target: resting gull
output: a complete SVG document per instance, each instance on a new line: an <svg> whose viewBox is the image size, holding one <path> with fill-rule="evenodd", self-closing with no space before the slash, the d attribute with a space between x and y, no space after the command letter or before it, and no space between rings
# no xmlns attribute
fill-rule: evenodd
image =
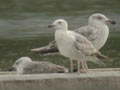
<svg viewBox="0 0 120 90"><path fill-rule="evenodd" d="M68 71L68 69L62 66L54 64L50 62L44 62L32 61L31 58L27 57L22 57L18 59L17 59L13 66L11 66L13 67L9 69L12 70L14 67L16 70L17 74L34 74L49 73L67 73Z"/></svg>
<svg viewBox="0 0 120 90"><path fill-rule="evenodd" d="M86 62L86 56L94 56L100 58L99 56L99 52L98 54L97 51L89 40L85 37L80 34L74 33L76 32L70 31L68 29L68 25L66 21L62 19L57 19L59 20L56 20L52 23L54 24L49 25L50 29L52 27L56 30L55 33L55 40L58 47L58 49L61 55L65 56L66 57L70 58L70 60L77 60L78 67L77 70L78 68L78 73L80 73L80 62L82 63L82 67L86 73L88 70L88 68Z"/></svg>

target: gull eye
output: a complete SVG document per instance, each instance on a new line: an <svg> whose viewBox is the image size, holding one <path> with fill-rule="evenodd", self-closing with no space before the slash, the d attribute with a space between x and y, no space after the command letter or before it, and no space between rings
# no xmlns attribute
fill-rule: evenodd
<svg viewBox="0 0 120 90"><path fill-rule="evenodd" d="M18 61L14 64L18 65L20 62L21 61Z"/></svg>
<svg viewBox="0 0 120 90"><path fill-rule="evenodd" d="M58 24L61 24L63 22L59 21Z"/></svg>
<svg viewBox="0 0 120 90"><path fill-rule="evenodd" d="M100 16L98 16L97 19L101 20L103 18Z"/></svg>
<svg viewBox="0 0 120 90"><path fill-rule="evenodd" d="M16 65L20 64L18 63L20 62L16 62Z"/></svg>

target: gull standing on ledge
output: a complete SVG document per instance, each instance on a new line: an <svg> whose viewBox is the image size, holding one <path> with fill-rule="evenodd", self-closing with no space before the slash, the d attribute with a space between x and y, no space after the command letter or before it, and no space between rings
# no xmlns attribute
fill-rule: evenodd
<svg viewBox="0 0 120 90"><path fill-rule="evenodd" d="M44 62L32 61L31 58L27 57L22 57L18 59L17 59L15 63L10 69L11 70L16 69L17 74L34 74L49 73L68 73L68 69L62 66L54 64L50 62Z"/></svg>
<svg viewBox="0 0 120 90"><path fill-rule="evenodd" d="M87 67L86 60L86 56L96 56L97 58L98 54L97 51L89 40L85 37L72 31L69 31L68 29L68 25L66 21L62 19L57 19L59 20L54 21L54 23L50 25L49 26L50 29L51 27L55 28L56 32L55 30L55 40L57 44L60 54L73 60L77 60L78 66L78 73L80 73L80 61L82 64L82 68L84 69L88 69L84 67Z"/></svg>

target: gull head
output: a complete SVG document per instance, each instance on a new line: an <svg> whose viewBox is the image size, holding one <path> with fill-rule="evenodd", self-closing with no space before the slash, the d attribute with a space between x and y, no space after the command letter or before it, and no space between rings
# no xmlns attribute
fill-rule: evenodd
<svg viewBox="0 0 120 90"><path fill-rule="evenodd" d="M54 23L48 26L50 28L55 28L55 30L67 30L68 29L68 25L66 21L62 19L57 19L59 20L56 20L53 22Z"/></svg>
<svg viewBox="0 0 120 90"><path fill-rule="evenodd" d="M96 24L103 24L101 25L105 24L109 24L109 23L114 25L115 23L116 25L116 22L109 19L104 15L102 14L96 13L98 14L94 14L89 17L89 24L95 25Z"/></svg>
<svg viewBox="0 0 120 90"><path fill-rule="evenodd" d="M16 69L22 68L28 64L29 62L33 62L32 61L29 57L22 57L18 59L17 59L13 66L8 70L11 71L15 69L18 70Z"/></svg>

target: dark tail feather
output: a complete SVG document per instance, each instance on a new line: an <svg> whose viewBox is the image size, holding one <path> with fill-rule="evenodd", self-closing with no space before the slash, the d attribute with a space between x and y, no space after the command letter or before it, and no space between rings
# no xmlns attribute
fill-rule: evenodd
<svg viewBox="0 0 120 90"><path fill-rule="evenodd" d="M101 59L108 62L112 62L112 60L108 57L100 53L95 53L94 55L99 59Z"/></svg>
<svg viewBox="0 0 120 90"><path fill-rule="evenodd" d="M45 54L49 54L52 53L50 54L57 53L59 52L55 41L53 41L49 43L49 45L39 48L33 49L30 50L35 53Z"/></svg>
<svg viewBox="0 0 120 90"><path fill-rule="evenodd" d="M54 48L42 47L41 48L31 49L32 52L37 53L44 54L53 53L57 53L58 51L58 49Z"/></svg>

